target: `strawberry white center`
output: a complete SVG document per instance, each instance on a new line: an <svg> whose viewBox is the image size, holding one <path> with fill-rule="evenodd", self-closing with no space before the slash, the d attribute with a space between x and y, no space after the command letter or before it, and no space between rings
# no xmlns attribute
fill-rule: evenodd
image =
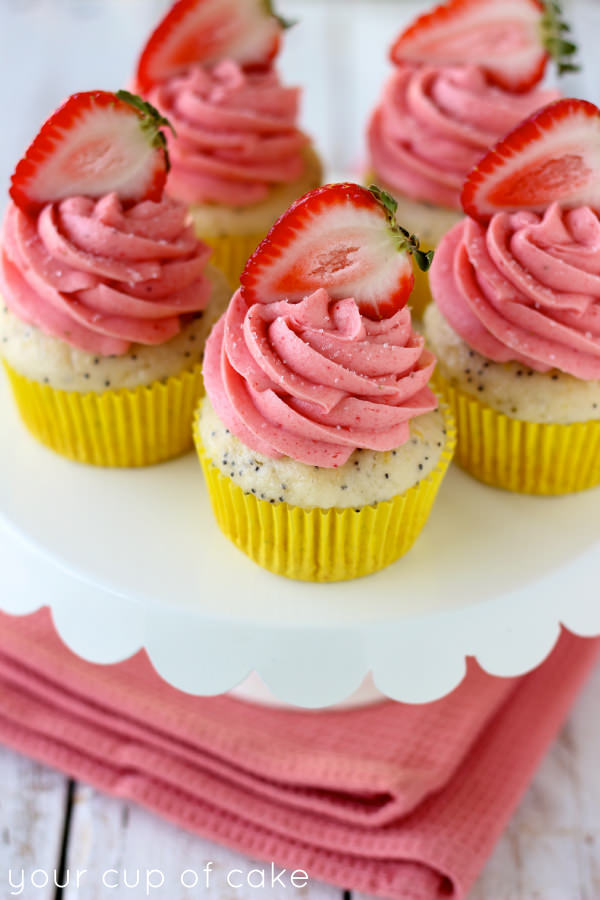
<svg viewBox="0 0 600 900"><path fill-rule="evenodd" d="M140 121L136 115L125 115L117 111L95 109L91 114L80 119L75 126L58 132L54 140L54 152L46 158L44 165L32 179L28 190L31 196L42 202L53 201L76 195L101 196L114 190L119 195L124 187L128 196L142 194L149 177L149 161L156 153L140 127Z"/></svg>

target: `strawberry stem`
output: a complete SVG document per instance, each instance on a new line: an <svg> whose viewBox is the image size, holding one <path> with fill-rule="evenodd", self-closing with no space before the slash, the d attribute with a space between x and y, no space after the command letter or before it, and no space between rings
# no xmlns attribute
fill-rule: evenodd
<svg viewBox="0 0 600 900"><path fill-rule="evenodd" d="M271 16L277 20L281 27L285 30L291 28L297 24L298 20L292 19L287 19L283 17L276 12L273 4L273 0L263 0L266 9L267 15Z"/></svg>
<svg viewBox="0 0 600 900"><path fill-rule="evenodd" d="M424 251L420 249L420 241L418 237L410 232L399 224L396 217L398 205L396 200L388 193L375 185L369 185L369 191L385 210L393 233L398 236L398 249L407 252L412 255L419 269L424 272L429 271L434 255L434 250Z"/></svg>
<svg viewBox="0 0 600 900"><path fill-rule="evenodd" d="M164 127L169 127L174 136L177 136L174 128L168 119L161 114L158 109L141 97L126 90L120 90L116 92L116 97L134 108L140 115L140 125L143 131L147 133L152 146L164 150L167 173L170 169L170 161L165 134L160 129Z"/></svg>
<svg viewBox="0 0 600 900"><path fill-rule="evenodd" d="M578 51L577 45L571 41L566 39L565 35L571 33L571 26L562 18L563 14L560 4L554 0L544 0L545 11L542 21L543 42L550 55L557 65L558 74L562 75L566 73L579 71L580 66L570 58Z"/></svg>

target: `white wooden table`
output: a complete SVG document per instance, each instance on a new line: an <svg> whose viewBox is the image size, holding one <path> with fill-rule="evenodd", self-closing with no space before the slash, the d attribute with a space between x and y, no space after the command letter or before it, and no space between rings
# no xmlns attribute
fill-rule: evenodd
<svg viewBox="0 0 600 900"><path fill-rule="evenodd" d="M165 886L150 890L149 896L163 900L185 900L208 895L214 900L246 900L258 896L281 900L297 894L292 888L233 889L226 886L226 873L241 869L234 881L243 879L258 863L198 838L164 822L134 805L110 798L6 750L0 749L0 898L16 895L24 872L26 885L20 896L27 900L124 900L146 896L146 870L157 869L165 878ZM600 667L583 693L558 741L551 749L514 818L470 896L470 900L599 900L600 888ZM200 872L209 860L214 863L211 889L187 890L179 885L181 874L189 868ZM346 900L343 890L314 882L298 892L304 900ZM102 887L102 875L113 869L107 880L109 885L120 879L120 887ZM76 871L86 869L86 873L76 888ZM61 890L52 883L65 884L69 872L70 885ZM140 871L140 887L126 887L124 881L133 886ZM150 875L150 881L158 885L160 875ZM361 895L353 894L352 900L368 900ZM9 883L8 872L12 870L12 888Z"/></svg>

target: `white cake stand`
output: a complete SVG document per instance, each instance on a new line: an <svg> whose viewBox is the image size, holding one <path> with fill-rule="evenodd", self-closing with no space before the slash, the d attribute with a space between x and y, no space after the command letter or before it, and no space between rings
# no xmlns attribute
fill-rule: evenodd
<svg viewBox="0 0 600 900"><path fill-rule="evenodd" d="M488 672L502 676L519 675L539 665L555 644L562 623L579 635L600 635L600 492L550 500L518 496L481 486L456 468L450 472L422 537L408 556L379 574L351 582L329 585L298 584L267 573L252 563L221 535L212 518L199 465L194 456L146 470L104 470L70 463L37 444L19 423L4 379L0 379L0 413L4 431L0 447L0 608L20 615L49 604L60 635L71 649L91 662L119 662L144 646L157 670L172 685L194 694L222 694L243 682L253 670L278 700L312 708L340 702L364 684L356 702L374 698L373 688L363 682L369 671L382 694L407 702L429 702L452 690L463 678L466 656L475 656Z"/></svg>

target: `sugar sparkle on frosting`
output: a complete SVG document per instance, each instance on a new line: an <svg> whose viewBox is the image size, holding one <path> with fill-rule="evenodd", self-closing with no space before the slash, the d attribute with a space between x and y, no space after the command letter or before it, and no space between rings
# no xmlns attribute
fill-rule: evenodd
<svg viewBox="0 0 600 900"><path fill-rule="evenodd" d="M212 287L204 272L211 250L196 238L183 205L165 197L160 203L145 201L125 209L114 192L96 201L85 197L73 197L44 207L38 215L30 216L11 203L4 222L0 260L0 288L7 306L22 320L80 349L105 356L126 354L132 343L158 346L176 335L188 317L206 308Z"/></svg>
<svg viewBox="0 0 600 900"><path fill-rule="evenodd" d="M518 361L539 372L557 369L584 380L600 380L600 220L598 214L586 206L565 211L555 202L543 215L530 212L497 213L486 228L470 218L459 223L442 239L430 272L432 292L439 309L453 329L476 351L496 362Z"/></svg>
<svg viewBox="0 0 600 900"><path fill-rule="evenodd" d="M148 99L168 117L177 134L177 139L167 133L172 166L166 189L174 196L188 203L212 202L242 206L252 205L265 199L272 185L292 182L301 177L305 169L303 150L309 139L296 127L300 92L298 88L282 86L275 70L246 72L233 60L225 60L211 68L197 65L157 86L148 95Z"/></svg>
<svg viewBox="0 0 600 900"><path fill-rule="evenodd" d="M229 308L211 334L206 347L204 373L207 394L220 419L247 447L271 457L289 456L306 464L328 467L342 466L357 448L385 451L397 448L409 439L409 420L437 408L437 399L427 385L436 361L424 347L423 338L412 331L410 312L405 307L389 318L376 322L362 316L354 299L332 300L325 289L319 289L302 301L247 304L240 290L234 295Z"/></svg>

